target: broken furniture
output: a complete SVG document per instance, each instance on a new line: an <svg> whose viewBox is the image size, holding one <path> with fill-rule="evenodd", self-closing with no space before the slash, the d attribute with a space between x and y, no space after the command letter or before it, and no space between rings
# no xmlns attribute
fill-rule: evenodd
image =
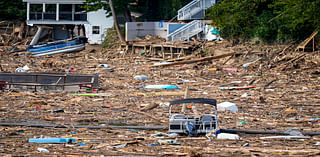
<svg viewBox="0 0 320 157"><path fill-rule="evenodd" d="M75 74L59 73L28 73L22 72L24 73L0 73L0 79L2 83L0 83L0 86L9 89L13 89L20 88L24 89L30 87L35 87L32 89L36 92L38 87L42 87L44 90L48 90L48 87L55 87L53 88L61 87L63 91L64 90L68 87L74 89L73 91L75 90L79 90L83 87L86 87L90 89L90 90L99 88L98 80L98 76L97 74L93 75Z"/></svg>
<svg viewBox="0 0 320 157"><path fill-rule="evenodd" d="M216 99L194 98L191 99L183 99L172 101L170 102L169 109L169 133L186 134L190 136L195 136L203 134L206 134L217 128L218 128L217 111ZM184 104L196 104L194 103L201 104L207 104L212 105L215 110L215 115L213 114L205 114L201 116L197 117L192 117L188 115L179 113L172 114L172 109L173 105Z"/></svg>

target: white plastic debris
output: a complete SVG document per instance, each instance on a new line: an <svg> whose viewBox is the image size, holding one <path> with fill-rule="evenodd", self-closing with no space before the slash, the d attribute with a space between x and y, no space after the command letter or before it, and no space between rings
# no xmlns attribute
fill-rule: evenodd
<svg viewBox="0 0 320 157"><path fill-rule="evenodd" d="M319 146L320 146L320 142L318 142L314 145Z"/></svg>
<svg viewBox="0 0 320 157"><path fill-rule="evenodd" d="M144 75L138 75L134 76L135 81L136 80L140 80L143 81L148 80L148 76Z"/></svg>
<svg viewBox="0 0 320 157"><path fill-rule="evenodd" d="M49 153L50 151L49 150L44 148L39 147L36 149L40 152Z"/></svg>
<svg viewBox="0 0 320 157"><path fill-rule="evenodd" d="M225 133L221 133L217 135L217 139L226 139L235 140L239 140L240 138L240 136L236 134Z"/></svg>
<svg viewBox="0 0 320 157"><path fill-rule="evenodd" d="M261 58L258 59L252 62L250 62L243 64L243 67L249 67L250 65L255 63L261 59Z"/></svg>
<svg viewBox="0 0 320 157"><path fill-rule="evenodd" d="M247 97L249 95L247 93L243 93L245 94L241 95L241 97Z"/></svg>
<svg viewBox="0 0 320 157"><path fill-rule="evenodd" d="M221 103L217 105L218 111L224 111L228 110L232 112L238 112L238 108L237 108L236 104L229 102L225 102Z"/></svg>
<svg viewBox="0 0 320 157"><path fill-rule="evenodd" d="M164 103L160 103L159 106L162 107L169 107L170 103L168 102L162 102Z"/></svg>
<svg viewBox="0 0 320 157"><path fill-rule="evenodd" d="M18 67L16 70L16 72L25 72L31 69L26 65L23 67Z"/></svg>

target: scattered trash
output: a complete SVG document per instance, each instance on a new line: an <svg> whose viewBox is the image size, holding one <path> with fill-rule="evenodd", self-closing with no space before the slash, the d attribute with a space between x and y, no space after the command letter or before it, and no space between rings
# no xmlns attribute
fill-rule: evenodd
<svg viewBox="0 0 320 157"><path fill-rule="evenodd" d="M163 102L165 103L160 103L159 106L162 107L169 107L170 103L168 102Z"/></svg>
<svg viewBox="0 0 320 157"><path fill-rule="evenodd" d="M29 143L75 143L76 141L75 139L71 138L31 138L30 140L29 138Z"/></svg>
<svg viewBox="0 0 320 157"><path fill-rule="evenodd" d="M87 144L82 143L78 143L78 146L85 146Z"/></svg>
<svg viewBox="0 0 320 157"><path fill-rule="evenodd" d="M318 142L314 145L319 146L320 146L320 142Z"/></svg>
<svg viewBox="0 0 320 157"><path fill-rule="evenodd" d="M246 121L241 121L240 124L242 125L246 125Z"/></svg>
<svg viewBox="0 0 320 157"><path fill-rule="evenodd" d="M228 110L232 112L238 112L238 108L237 108L236 104L229 102L225 102L217 104L218 111L224 111Z"/></svg>
<svg viewBox="0 0 320 157"><path fill-rule="evenodd" d="M158 143L161 145L181 145L179 144L181 143L176 140L158 140Z"/></svg>
<svg viewBox="0 0 320 157"><path fill-rule="evenodd" d="M224 71L233 72L237 72L238 69L236 68L223 68Z"/></svg>
<svg viewBox="0 0 320 157"><path fill-rule="evenodd" d="M243 67L249 67L250 65L255 63L261 59L261 58L258 59L252 62L250 62L243 64Z"/></svg>
<svg viewBox="0 0 320 157"><path fill-rule="evenodd" d="M180 89L180 88L174 85L148 85L144 88L149 89Z"/></svg>
<svg viewBox="0 0 320 157"><path fill-rule="evenodd" d="M240 136L236 134L225 133L221 133L217 135L217 139L226 139L235 140L239 140L240 138Z"/></svg>
<svg viewBox="0 0 320 157"><path fill-rule="evenodd" d="M108 70L109 70L113 69L106 64L99 64L100 67L103 67Z"/></svg>
<svg viewBox="0 0 320 157"><path fill-rule="evenodd" d="M151 143L153 144L148 144L148 146L158 146L158 144L156 143Z"/></svg>
<svg viewBox="0 0 320 157"><path fill-rule="evenodd" d="M70 68L63 70L66 72L76 72L77 70L73 68L68 67Z"/></svg>
<svg viewBox="0 0 320 157"><path fill-rule="evenodd" d="M87 93L83 94L72 94L72 96L110 96L110 94L104 93Z"/></svg>
<svg viewBox="0 0 320 157"><path fill-rule="evenodd" d="M246 143L242 146L244 147L248 147L249 145L249 143Z"/></svg>
<svg viewBox="0 0 320 157"><path fill-rule="evenodd" d="M133 78L136 80L139 80L144 81L148 80L148 76L144 75L137 75Z"/></svg>
<svg viewBox="0 0 320 157"><path fill-rule="evenodd" d="M208 71L217 71L217 68L209 68Z"/></svg>
<svg viewBox="0 0 320 157"><path fill-rule="evenodd" d="M60 109L52 111L52 113L63 113L64 111L64 109Z"/></svg>
<svg viewBox="0 0 320 157"><path fill-rule="evenodd" d="M247 97L248 95L249 94L245 93L240 96L242 97Z"/></svg>
<svg viewBox="0 0 320 157"><path fill-rule="evenodd" d="M30 70L30 68L26 65L23 67L18 67L16 70L16 72L26 72Z"/></svg>
<svg viewBox="0 0 320 157"><path fill-rule="evenodd" d="M309 139L312 137L306 136L269 136L265 137L260 137L260 139Z"/></svg>
<svg viewBox="0 0 320 157"><path fill-rule="evenodd" d="M128 145L126 144L128 143L125 143L123 144L112 146L114 148L122 148Z"/></svg>
<svg viewBox="0 0 320 157"><path fill-rule="evenodd" d="M129 130L136 133L141 133L141 132L134 129L127 129Z"/></svg>
<svg viewBox="0 0 320 157"><path fill-rule="evenodd" d="M164 65L171 63L174 63L172 62L161 62L159 63L154 63L155 66Z"/></svg>
<svg viewBox="0 0 320 157"><path fill-rule="evenodd" d="M236 87L218 87L219 90L239 90L246 89L255 88L255 86L238 86L240 87L234 86Z"/></svg>
<svg viewBox="0 0 320 157"><path fill-rule="evenodd" d="M39 147L36 149L40 152L48 153L51 152L47 149L40 147Z"/></svg>
<svg viewBox="0 0 320 157"><path fill-rule="evenodd" d="M285 131L284 132L284 133L294 136L303 136L302 132L298 129L290 129Z"/></svg>
<svg viewBox="0 0 320 157"><path fill-rule="evenodd" d="M182 81L178 81L177 84L190 83L196 83L198 81L194 80L184 80Z"/></svg>

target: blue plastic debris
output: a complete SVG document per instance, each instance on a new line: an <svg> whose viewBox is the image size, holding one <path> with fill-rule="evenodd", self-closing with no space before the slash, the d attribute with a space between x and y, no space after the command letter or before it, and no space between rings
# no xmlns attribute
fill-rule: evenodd
<svg viewBox="0 0 320 157"><path fill-rule="evenodd" d="M148 85L144 88L149 89L180 89L180 88L174 85Z"/></svg>
<svg viewBox="0 0 320 157"><path fill-rule="evenodd" d="M159 144L155 143L151 143L153 144L148 144L148 146L157 146Z"/></svg>
<svg viewBox="0 0 320 157"><path fill-rule="evenodd" d="M127 129L133 132L140 133L142 132L132 129Z"/></svg>
<svg viewBox="0 0 320 157"><path fill-rule="evenodd" d="M85 144L83 143L78 143L78 146L85 146Z"/></svg>
<svg viewBox="0 0 320 157"><path fill-rule="evenodd" d="M29 138L29 143L73 143L77 141L73 138L31 138L30 140Z"/></svg>

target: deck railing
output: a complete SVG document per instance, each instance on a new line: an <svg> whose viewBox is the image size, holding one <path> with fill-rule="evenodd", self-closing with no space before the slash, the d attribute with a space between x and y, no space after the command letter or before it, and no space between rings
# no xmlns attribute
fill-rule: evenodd
<svg viewBox="0 0 320 157"><path fill-rule="evenodd" d="M168 41L183 41L188 40L192 37L197 35L203 31L204 29L204 21L200 20L195 20L191 22L190 22L182 27L180 28L168 35Z"/></svg>
<svg viewBox="0 0 320 157"><path fill-rule="evenodd" d="M178 11L178 20L192 20L203 19L204 14L205 10L206 9L210 7L216 3L216 0L194 0L182 8Z"/></svg>
<svg viewBox="0 0 320 157"><path fill-rule="evenodd" d="M87 13L82 13L64 12L60 12L59 15L59 20L76 21L87 21ZM31 12L30 15L30 20L56 20L56 13L54 12Z"/></svg>

